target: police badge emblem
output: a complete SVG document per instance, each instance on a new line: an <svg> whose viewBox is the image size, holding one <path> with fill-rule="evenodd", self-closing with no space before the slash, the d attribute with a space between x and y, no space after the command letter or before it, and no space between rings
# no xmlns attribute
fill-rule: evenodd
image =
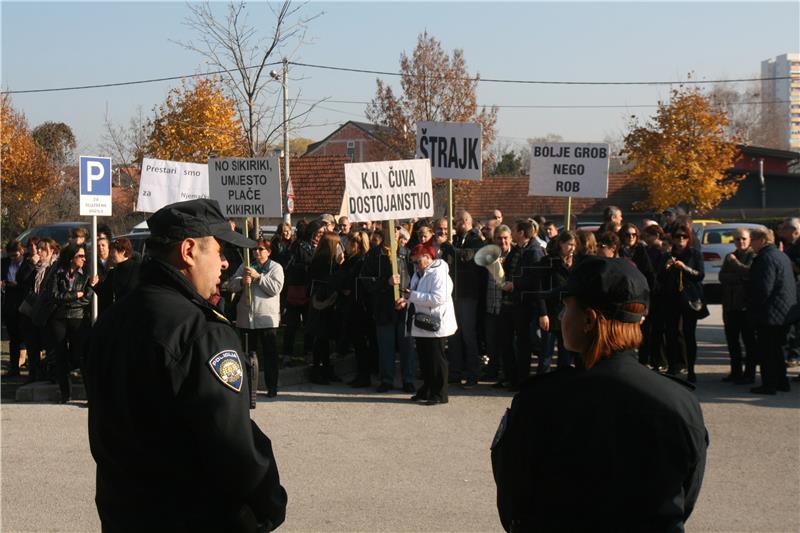
<svg viewBox="0 0 800 533"><path fill-rule="evenodd" d="M243 380L243 372L241 362L238 353L234 350L229 349L218 353L210 358L208 363L213 373L223 384L237 392L241 391Z"/></svg>

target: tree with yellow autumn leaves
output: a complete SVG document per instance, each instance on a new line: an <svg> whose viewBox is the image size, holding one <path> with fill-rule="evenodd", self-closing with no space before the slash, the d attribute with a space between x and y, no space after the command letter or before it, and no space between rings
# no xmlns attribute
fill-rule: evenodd
<svg viewBox="0 0 800 533"><path fill-rule="evenodd" d="M623 153L631 165L630 175L639 180L647 192L647 198L636 207L658 210L679 204L688 204L701 213L713 209L723 200L734 195L738 189L739 181L725 172L732 167L738 152L735 138L729 138L726 132L728 118L724 110L714 105L699 89L682 87L672 90L669 103L659 102L656 114L643 126L638 125L635 116L631 121L629 133L625 136Z"/></svg>
<svg viewBox="0 0 800 533"><path fill-rule="evenodd" d="M242 128L235 109L233 100L225 95L219 79L195 77L191 82L184 81L181 87L171 90L164 104L156 111L156 115L151 124L152 129L148 139L146 155L154 158L178 161L205 163L211 153L217 157L247 156L247 150Z"/></svg>
<svg viewBox="0 0 800 533"><path fill-rule="evenodd" d="M36 143L30 131L24 114L14 109L7 93L0 96L0 174L2 180L4 233L11 235L25 229L31 225L43 208L43 200L46 193L51 190L57 180L57 175L44 149Z"/></svg>

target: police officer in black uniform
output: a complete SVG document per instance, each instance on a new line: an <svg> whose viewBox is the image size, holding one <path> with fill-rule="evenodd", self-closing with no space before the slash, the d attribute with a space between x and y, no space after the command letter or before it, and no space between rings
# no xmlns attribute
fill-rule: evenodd
<svg viewBox="0 0 800 533"><path fill-rule="evenodd" d="M692 385L678 378L660 375L639 364L635 349L641 341L640 323L646 311L649 287L642 273L624 259L588 258L574 270L562 291L565 305L561 318L565 347L582 355L587 370L566 369L533 377L522 386L502 420L492 445L492 459L500 518L506 531L569 531L682 532L698 496L704 472L708 436Z"/></svg>
<svg viewBox="0 0 800 533"><path fill-rule="evenodd" d="M221 252L223 242L254 248L256 243L231 230L216 201L203 199L167 205L149 218L148 260L142 267L139 287L109 309L94 326L88 346L87 391L89 402L89 436L92 454L97 464L96 503L104 532L168 531L173 532L219 531L246 532L275 530L284 520L287 495L281 485L270 441L249 417L249 401L242 349L232 325L206 300L215 292L224 259Z"/></svg>

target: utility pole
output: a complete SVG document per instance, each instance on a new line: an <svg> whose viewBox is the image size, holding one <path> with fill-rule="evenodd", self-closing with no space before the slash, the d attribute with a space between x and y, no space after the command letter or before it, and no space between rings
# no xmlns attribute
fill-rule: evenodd
<svg viewBox="0 0 800 533"><path fill-rule="evenodd" d="M290 185L290 158L288 128L288 58L282 59L282 74L279 74L274 70L270 72L271 77L276 80L280 80L282 84L283 98L283 117L284 173L286 180L286 186L284 194L284 214L283 218L285 222L291 225L291 214L289 208L291 186Z"/></svg>

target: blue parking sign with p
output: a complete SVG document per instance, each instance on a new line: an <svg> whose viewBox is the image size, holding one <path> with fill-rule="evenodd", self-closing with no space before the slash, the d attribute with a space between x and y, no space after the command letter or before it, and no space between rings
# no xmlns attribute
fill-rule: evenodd
<svg viewBox="0 0 800 533"><path fill-rule="evenodd" d="M111 158L80 156L80 195L107 196L111 195Z"/></svg>

